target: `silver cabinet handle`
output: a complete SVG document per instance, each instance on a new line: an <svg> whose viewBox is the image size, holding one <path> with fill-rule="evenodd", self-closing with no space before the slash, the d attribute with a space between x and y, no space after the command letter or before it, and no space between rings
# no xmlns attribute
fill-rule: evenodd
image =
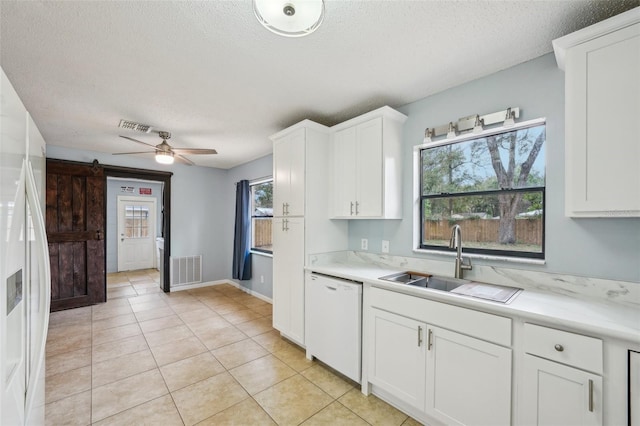
<svg viewBox="0 0 640 426"><path fill-rule="evenodd" d="M433 342L432 340L433 338L433 334L432 329L429 329L428 331L428 335L427 350L431 350Z"/></svg>
<svg viewBox="0 0 640 426"><path fill-rule="evenodd" d="M350 215L353 215L354 214L353 209L354 207L354 203L352 202L350 202Z"/></svg>
<svg viewBox="0 0 640 426"><path fill-rule="evenodd" d="M287 219L283 219L282 222L282 231L285 231L285 220Z"/></svg>
<svg viewBox="0 0 640 426"><path fill-rule="evenodd" d="M418 346L419 348L422 344L422 328L420 325L418 328Z"/></svg>
<svg viewBox="0 0 640 426"><path fill-rule="evenodd" d="M355 206L356 207L355 212L356 215L359 215L359 202L356 201Z"/></svg>
<svg viewBox="0 0 640 426"><path fill-rule="evenodd" d="M282 214L285 215L286 215L286 212L285 203L282 203Z"/></svg>
<svg viewBox="0 0 640 426"><path fill-rule="evenodd" d="M588 385L589 387L589 393L588 408L590 412L593 412L594 410L594 401L593 394L594 388L593 390L594 384L592 379L589 379Z"/></svg>
<svg viewBox="0 0 640 426"><path fill-rule="evenodd" d="M286 215L289 215L289 204L287 203L285 203L286 209Z"/></svg>
<svg viewBox="0 0 640 426"><path fill-rule="evenodd" d="M283 220L287 223L286 224L285 231L288 231L289 229L288 223L288 219Z"/></svg>
<svg viewBox="0 0 640 426"><path fill-rule="evenodd" d="M559 344L556 344L554 347L556 351L560 352L564 351L564 349L563 345Z"/></svg>

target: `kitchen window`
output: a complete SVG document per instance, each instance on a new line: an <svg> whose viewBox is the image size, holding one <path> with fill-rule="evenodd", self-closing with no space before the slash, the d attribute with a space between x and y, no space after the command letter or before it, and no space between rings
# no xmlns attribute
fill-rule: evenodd
<svg viewBox="0 0 640 426"><path fill-rule="evenodd" d="M415 147L418 193L417 248L422 250L455 251L449 248L450 228L456 224L461 225L463 252L491 256L544 259L545 193L545 120L534 120L511 127L486 130L477 134L466 134L448 140L436 141Z"/></svg>
<svg viewBox="0 0 640 426"><path fill-rule="evenodd" d="M251 192L251 217L252 239L252 251L267 253L272 253L272 232L273 210L273 181L271 177L267 180L254 181L250 184Z"/></svg>

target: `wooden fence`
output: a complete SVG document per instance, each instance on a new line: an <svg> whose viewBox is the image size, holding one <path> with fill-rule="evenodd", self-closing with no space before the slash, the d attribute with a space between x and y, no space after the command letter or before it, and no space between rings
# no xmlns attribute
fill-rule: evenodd
<svg viewBox="0 0 640 426"><path fill-rule="evenodd" d="M254 247L266 250L270 250L272 245L272 217L266 217L264 218L254 218L253 234Z"/></svg>
<svg viewBox="0 0 640 426"><path fill-rule="evenodd" d="M461 226L463 233L463 241L468 242L484 242L493 243L497 242L499 225L499 219L469 219L452 221L445 219L437 221L427 220L424 223L424 240L449 240L451 233L451 226L457 224ZM515 219L516 227L515 232L517 244L521 244L542 245L542 218Z"/></svg>

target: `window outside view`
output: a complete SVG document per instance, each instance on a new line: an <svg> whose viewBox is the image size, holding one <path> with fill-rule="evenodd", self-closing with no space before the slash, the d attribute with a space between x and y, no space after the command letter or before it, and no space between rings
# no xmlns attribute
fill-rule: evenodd
<svg viewBox="0 0 640 426"><path fill-rule="evenodd" d="M148 226L149 210L146 206L127 205L125 208L125 232L126 238L145 238L149 237L148 232Z"/></svg>
<svg viewBox="0 0 640 426"><path fill-rule="evenodd" d="M273 181L268 181L251 185L252 201L251 213L252 217L252 250L272 253L272 227L273 205Z"/></svg>
<svg viewBox="0 0 640 426"><path fill-rule="evenodd" d="M545 123L445 145L420 149L421 213L420 248L442 250L449 250L450 228L457 223L461 227L464 252L523 257L544 258L545 146Z"/></svg>

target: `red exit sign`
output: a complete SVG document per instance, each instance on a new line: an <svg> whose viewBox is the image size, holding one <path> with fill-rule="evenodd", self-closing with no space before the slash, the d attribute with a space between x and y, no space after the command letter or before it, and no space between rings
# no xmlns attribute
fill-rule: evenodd
<svg viewBox="0 0 640 426"><path fill-rule="evenodd" d="M139 193L142 195L152 195L152 189L150 188L139 188Z"/></svg>

